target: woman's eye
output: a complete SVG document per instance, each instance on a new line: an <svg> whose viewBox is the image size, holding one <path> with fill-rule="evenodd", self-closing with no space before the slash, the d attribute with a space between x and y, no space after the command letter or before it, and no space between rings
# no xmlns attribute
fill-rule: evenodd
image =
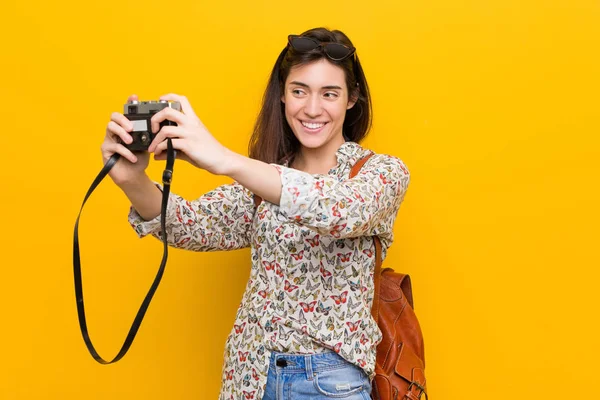
<svg viewBox="0 0 600 400"><path fill-rule="evenodd" d="M294 95L299 95L303 94L303 91L299 89L293 89L292 92Z"/></svg>
<svg viewBox="0 0 600 400"><path fill-rule="evenodd" d="M333 92L326 92L324 96L328 98L337 98L338 96L338 94Z"/></svg>

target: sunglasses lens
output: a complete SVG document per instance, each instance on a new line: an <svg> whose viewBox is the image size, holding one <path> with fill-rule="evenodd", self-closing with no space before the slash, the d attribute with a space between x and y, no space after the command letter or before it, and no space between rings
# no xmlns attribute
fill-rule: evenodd
<svg viewBox="0 0 600 400"><path fill-rule="evenodd" d="M300 37L296 37L291 40L291 44L294 49L301 52L305 52L313 50L318 47L318 43L309 38Z"/></svg>
<svg viewBox="0 0 600 400"><path fill-rule="evenodd" d="M329 57L335 60L341 60L345 58L350 55L351 49L343 45L335 43L331 43L326 45L325 46L325 50Z"/></svg>

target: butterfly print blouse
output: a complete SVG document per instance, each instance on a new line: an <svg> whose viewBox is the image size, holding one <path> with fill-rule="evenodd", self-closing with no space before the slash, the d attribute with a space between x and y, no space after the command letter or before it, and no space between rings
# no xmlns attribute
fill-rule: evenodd
<svg viewBox="0 0 600 400"><path fill-rule="evenodd" d="M360 366L373 379L376 348L381 339L381 332L371 315L375 253L373 235L379 235L384 259L393 240L393 225L410 180L409 170L398 157L376 153L367 162L356 177L348 179L352 166L370 151L353 142L344 142L336 152L338 164L326 174L311 174L273 163L280 173L282 190L279 206L263 200L255 211L252 192L236 182L223 185L190 202L171 192L166 217L167 240L170 246L195 251L215 251L251 247L251 272L232 330L225 343L220 400L261 399L266 385L271 351L306 354L333 350L350 362ZM160 216L145 222L132 207L128 219L140 238L150 234L160 240Z"/></svg>

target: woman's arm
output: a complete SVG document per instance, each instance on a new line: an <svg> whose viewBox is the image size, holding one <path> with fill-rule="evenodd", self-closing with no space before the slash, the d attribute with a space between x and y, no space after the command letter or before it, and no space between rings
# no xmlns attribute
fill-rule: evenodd
<svg viewBox="0 0 600 400"><path fill-rule="evenodd" d="M174 193L170 193L166 214L166 229L167 243L173 247L195 251L203 251L234 250L250 246L251 226L254 214L253 195L238 182L219 186L194 200L188 201ZM147 221L132 204L129 214L129 222L140 238L150 234L160 240L162 239L160 210L155 218ZM162 194L162 187L159 183L150 183L159 194L158 203L160 208Z"/></svg>
<svg viewBox="0 0 600 400"><path fill-rule="evenodd" d="M275 166L267 163L246 157L234 152L229 152L227 166L221 173L230 177L241 184L253 193L272 204L279 205L281 196L282 186L280 174Z"/></svg>

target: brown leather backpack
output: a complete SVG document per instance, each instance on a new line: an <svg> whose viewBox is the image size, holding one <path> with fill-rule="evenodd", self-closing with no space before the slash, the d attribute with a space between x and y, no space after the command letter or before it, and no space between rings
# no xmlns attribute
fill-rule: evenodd
<svg viewBox="0 0 600 400"><path fill-rule="evenodd" d="M381 243L379 238L375 236L376 262L374 277L375 290L372 311L373 316L382 332L383 338L377 349L375 372L376 376L373 381L372 400L419 400L424 393L428 400L424 371L425 363L423 338L419 323L415 314L410 276L396 272L390 268L381 269ZM350 178L354 177L373 153L356 162L351 171Z"/></svg>

